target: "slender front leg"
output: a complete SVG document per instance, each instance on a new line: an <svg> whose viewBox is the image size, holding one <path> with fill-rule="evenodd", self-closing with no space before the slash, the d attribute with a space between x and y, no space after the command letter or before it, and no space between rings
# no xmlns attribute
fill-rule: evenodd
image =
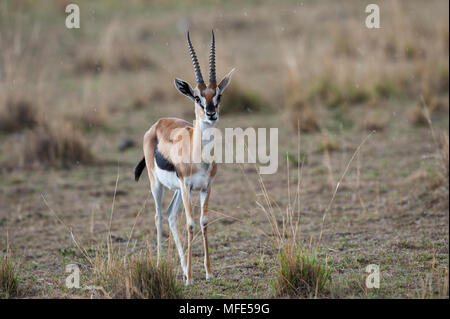
<svg viewBox="0 0 450 319"><path fill-rule="evenodd" d="M191 194L190 190L188 191L185 184L184 185L184 180L180 180L181 187L182 197L186 215L186 222L188 234L188 249L187 264L186 268L187 272L186 281L186 285L189 285L193 283L192 274L191 264L192 248L193 232L195 224L192 217Z"/></svg>
<svg viewBox="0 0 450 319"><path fill-rule="evenodd" d="M206 275L206 280L209 281L212 276L210 269L210 260L208 248L207 229L207 224L208 220L207 217L208 209L208 205L211 188L209 186L208 189L200 191L201 212L200 223L202 231L203 238L204 254L205 252L204 259L204 264Z"/></svg>
<svg viewBox="0 0 450 319"><path fill-rule="evenodd" d="M157 233L157 263L159 264L160 258L161 260L162 248L162 205L163 189L163 185L156 179L155 178L155 182L151 184L151 189L155 202L155 206L156 210L155 215L155 222Z"/></svg>

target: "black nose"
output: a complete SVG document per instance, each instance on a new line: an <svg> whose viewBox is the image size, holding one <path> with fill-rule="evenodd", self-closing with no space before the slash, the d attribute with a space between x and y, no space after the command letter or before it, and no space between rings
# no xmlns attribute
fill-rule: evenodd
<svg viewBox="0 0 450 319"><path fill-rule="evenodd" d="M211 102L209 103L208 103L205 110L207 115L209 119L214 119L215 121L216 115L216 109L213 103Z"/></svg>
<svg viewBox="0 0 450 319"><path fill-rule="evenodd" d="M206 112L206 114L208 118L208 119L212 120L216 120L217 118L215 110L214 112Z"/></svg>
<svg viewBox="0 0 450 319"><path fill-rule="evenodd" d="M208 102L210 103L207 103L206 108L206 110L205 108L207 114L210 113L215 113L216 109L215 111L215 107L213 103L212 102Z"/></svg>

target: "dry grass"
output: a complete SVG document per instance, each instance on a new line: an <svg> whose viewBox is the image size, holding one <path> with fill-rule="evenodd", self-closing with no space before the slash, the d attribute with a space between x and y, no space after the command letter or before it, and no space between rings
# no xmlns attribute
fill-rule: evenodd
<svg viewBox="0 0 450 319"><path fill-rule="evenodd" d="M425 299L449 299L449 275L447 267L439 267L437 263L435 255L433 255L430 268L430 272L426 274L425 278L422 278L421 283L421 287L416 293L416 298Z"/></svg>
<svg viewBox="0 0 450 319"><path fill-rule="evenodd" d="M277 250L277 257L278 267L275 280L273 286L278 297L297 297L310 298L317 297L326 293L327 286L331 281L331 276L332 270L327 264L326 260L324 261L319 258L317 247L313 248L310 241L309 246L304 247L300 235L300 227L299 222L300 208L295 204L287 207L285 212L281 211L276 213L269 197L265 190L264 186L262 186L263 193L266 198L266 206L259 204L266 214L274 232L273 243ZM281 214L281 228L277 216ZM299 201L298 197L295 198Z"/></svg>
<svg viewBox="0 0 450 319"><path fill-rule="evenodd" d="M286 159L287 165L288 187L287 186L288 200L288 206L284 209L278 206L271 198L262 179L261 175L259 175L260 188L264 199L264 203L256 202L259 207L263 210L271 227L273 233L271 237L273 247L277 248L277 257L278 267L276 275L276 279L273 285L277 296L282 297L303 297L308 298L317 297L325 293L328 285L331 281L331 276L332 270L328 265L326 259L322 261L318 254L318 248L320 244L320 240L314 248L312 244L312 238L308 245L304 245L301 238L300 225L301 204L300 199L300 188L301 172L303 164L298 163L297 170L297 176L298 184L293 198L291 198L291 190L289 184L289 158L288 155ZM298 158L301 158L300 147L300 133L298 130Z"/></svg>
<svg viewBox="0 0 450 319"><path fill-rule="evenodd" d="M430 195L431 200L435 201L435 203L439 203L443 208L448 210L449 190L449 140L447 132L443 132L439 135L437 135L432 125L430 127L432 136L437 149L434 154L429 157L433 159L432 166L426 167L424 164L401 182L405 185L412 185L417 184L424 185L426 193ZM425 117L427 117L427 111Z"/></svg>
<svg viewBox="0 0 450 319"><path fill-rule="evenodd" d="M89 288L93 291L91 297L98 297L97 293L101 292L103 297L110 298L121 298L163 299L182 298L184 293L184 287L177 279L176 268L172 258L171 249L164 259L157 260L152 253L148 242L146 248L138 251L129 246L132 235L138 219L145 207L146 201L135 217L134 223L130 231L126 246L114 245L111 231L119 179L119 170L116 179L114 192L108 225L108 232L106 243L102 242L96 247L94 256L78 242L71 226L67 224L53 211L45 197L41 195L42 199L54 216L70 233L73 242L91 271L90 280L94 285ZM91 232L94 226L93 220L91 220Z"/></svg>
<svg viewBox="0 0 450 319"><path fill-rule="evenodd" d="M16 296L18 293L19 279L18 281L17 271L16 267L12 260L7 256L2 256L0 260L0 298L8 298Z"/></svg>
<svg viewBox="0 0 450 319"><path fill-rule="evenodd" d="M73 109L66 114L65 117L73 126L78 127L86 131L90 131L91 130L105 127L107 122L107 116L108 112L103 108L97 109L93 109L85 107Z"/></svg>
<svg viewBox="0 0 450 319"><path fill-rule="evenodd" d="M176 275L172 261L164 260L158 264L156 259L148 250L143 252L132 255L125 255L116 249L110 249L107 254L100 253L94 258L92 266L93 270L93 283L104 288L108 297L117 298L167 299L180 298L183 296L183 285L177 280Z"/></svg>
<svg viewBox="0 0 450 319"><path fill-rule="evenodd" d="M341 184L348 172L350 166L364 144L371 135L371 133L362 141L348 161L340 179L335 185L331 185L334 189L329 202L323 213L322 222L319 238L315 245L312 244L312 236L308 245L304 245L301 240L300 227L300 222L301 202L300 195L302 166L297 166L297 186L295 194L292 199L289 184L289 160L287 159L288 191L288 204L284 213L280 210L281 220L281 228L275 212L274 206L280 209L277 205L272 203L260 175L260 179L261 189L267 206L257 203L263 209L274 232L274 246L278 248L279 257L278 261L279 265L275 287L278 296L307 297L317 297L326 293L332 278L332 268L328 265L326 256L323 261L319 255L319 250L324 230L324 222L331 209L337 193ZM299 158L300 156L300 132L297 144Z"/></svg>
<svg viewBox="0 0 450 319"><path fill-rule="evenodd" d="M38 114L37 109L30 101L25 99L20 98L18 99L7 99L4 104L0 102L0 132L8 133L19 132L23 130L28 128L32 128L37 125L38 121Z"/></svg>
<svg viewBox="0 0 450 319"><path fill-rule="evenodd" d="M426 115L424 112L423 108L419 105L417 105L409 110L407 114L408 120L412 125L417 126L428 126L429 123Z"/></svg>
<svg viewBox="0 0 450 319"><path fill-rule="evenodd" d="M338 80L328 76L329 75L325 75L317 81L311 87L309 92L310 98L316 101L316 103L332 108L357 104L360 104L368 101L371 96L370 91L362 87L357 86L346 80L342 81L342 83Z"/></svg>
<svg viewBox="0 0 450 319"><path fill-rule="evenodd" d="M391 79L381 79L374 85L373 89L376 96L387 99L388 98L397 96L400 94L400 90L398 87L398 83L395 81ZM399 83L403 79L399 78L398 78Z"/></svg>
<svg viewBox="0 0 450 319"><path fill-rule="evenodd" d="M301 133L314 133L320 131L319 116L317 111L307 102L301 99L299 99L288 106L288 111L286 115L290 124L291 128L300 128Z"/></svg>
<svg viewBox="0 0 450 319"><path fill-rule="evenodd" d="M183 285L177 280L172 261L162 261L158 264L155 258L146 253L130 257L127 280L129 289L127 296L131 298L169 299L176 298L181 298L183 295Z"/></svg>
<svg viewBox="0 0 450 319"><path fill-rule="evenodd" d="M156 67L156 63L151 59L148 52L136 43L130 43L129 35L124 35L121 31L121 25L114 20L106 27L104 36L97 46L83 47L79 51L74 68L76 73L100 73L104 71L113 72L122 71L131 72L151 69Z"/></svg>
<svg viewBox="0 0 450 319"><path fill-rule="evenodd" d="M310 89L309 96L318 103L323 105L327 107L334 108L340 106L344 103L344 98L343 93L341 89L333 78L325 76L318 80Z"/></svg>
<svg viewBox="0 0 450 319"><path fill-rule="evenodd" d="M449 137L446 131L441 132L439 137L436 133L431 117L431 113L427 103L423 96L421 96L421 101L423 106L422 111L423 116L425 120L428 125L436 147L437 147L437 159L438 175L437 173L438 180L436 184L445 186L447 190L447 196L444 196L446 202L448 201L448 197L449 169Z"/></svg>
<svg viewBox="0 0 450 319"><path fill-rule="evenodd" d="M266 205L258 204L264 211L272 227L273 233L273 245L277 250L277 258L278 266L275 280L273 286L277 297L294 297L313 298L326 293L327 286L331 281L331 276L332 270L327 264L326 260L323 261L318 255L317 247L312 247L311 242L308 246L304 247L300 237L300 232L299 217L300 213L299 208L295 205L287 207L285 211L276 212L266 191L264 186L261 187L266 201ZM277 215L281 215L281 221L279 221Z"/></svg>
<svg viewBox="0 0 450 319"><path fill-rule="evenodd" d="M43 165L44 167L49 166L58 166L69 167L78 164L92 162L93 156L84 138L79 131L75 130L71 124L62 122L60 123L42 124L34 129L25 133L21 141L20 148L21 166Z"/></svg>
<svg viewBox="0 0 450 319"><path fill-rule="evenodd" d="M397 32L388 32L368 33L359 26L359 22L348 20L341 25L331 23L321 29L322 35L328 37L326 43L316 44L313 48L309 47L310 36L301 35L296 43L285 43L286 60L293 60L288 69L293 69L299 79L295 89L288 93L301 91L305 101L310 101L314 110L319 106L333 108L358 105L363 107L374 102L381 105L388 100L415 99L420 95L424 95L431 112L445 110L448 105L448 48L448 20L436 20L423 16L422 22L418 24L416 16L407 13L405 2L399 1L385 6L389 11L389 18L385 19L384 26ZM427 125L418 109L414 108L407 113L410 120L414 125ZM379 121L362 119L361 126L370 130L375 128L379 130L385 124ZM323 63L312 63L319 57ZM295 129L298 124L292 123Z"/></svg>
<svg viewBox="0 0 450 319"><path fill-rule="evenodd" d="M447 187L448 190L449 184L449 137L448 133L444 132L441 135L440 144L440 148L438 156L439 161L438 159L440 170L440 174L443 181L443 185Z"/></svg>
<svg viewBox="0 0 450 319"><path fill-rule="evenodd" d="M150 246L138 251L128 245L139 217L145 207L145 203L135 217L134 225L131 229L126 246L114 245L111 230L119 178L118 173L116 182L109 220L109 227L106 242L102 242L93 249L84 248L74 235L73 228L59 217L50 206L45 196L41 195L44 202L56 219L70 234L73 243L80 253L83 262L90 271L88 278L92 285L86 287L91 293L91 298L103 297L104 298L163 299L182 298L184 293L184 287L177 279L176 269L170 250L165 258L158 261L151 252ZM90 225L93 230L94 224Z"/></svg>
<svg viewBox="0 0 450 319"><path fill-rule="evenodd" d="M285 94L284 99L285 116L287 117L288 122L293 130L297 131L299 128L302 133L312 133L320 131L319 114L314 106L312 101L304 93L299 82L299 76L296 68L291 66L288 70L289 77L285 85L286 89L284 90Z"/></svg>
<svg viewBox="0 0 450 319"><path fill-rule="evenodd" d="M123 71L131 72L146 69L150 69L155 67L155 63L143 52L129 47L120 47L119 47L107 52L100 50L95 50L83 53L80 54L75 68L76 72L85 73L100 73L104 71L112 72Z"/></svg>
<svg viewBox="0 0 450 319"><path fill-rule="evenodd" d="M291 241L287 241L284 246L280 249L279 256L279 269L275 285L275 288L278 296L305 297L310 297L318 296L319 292L322 294L327 285L331 282L331 268L327 266L326 261L322 262L318 257L316 252L311 248L307 249L298 246L297 242Z"/></svg>
<svg viewBox="0 0 450 319"><path fill-rule="evenodd" d="M171 86L165 85L168 83L172 83L171 79L167 79L167 80L156 86L152 86L152 88L145 87L141 89L137 90L137 92L133 94L133 99L131 103L131 108L135 110L139 110L144 109L169 101L173 100L179 97L176 90Z"/></svg>
<svg viewBox="0 0 450 319"><path fill-rule="evenodd" d="M408 121L415 126L421 127L425 127L430 125L431 117L432 115L445 113L445 109L448 108L448 97L444 97L436 92L432 92L429 90L425 90L423 94L420 95L420 99L417 104L410 108L407 112Z"/></svg>
<svg viewBox="0 0 450 319"><path fill-rule="evenodd" d="M267 110L267 106L266 104L258 93L251 90L240 85L239 82L235 83L232 82L224 94L220 108L220 114L243 113L248 113L261 111L265 109Z"/></svg>
<svg viewBox="0 0 450 319"><path fill-rule="evenodd" d="M422 281L422 286L421 291L418 292L417 298L426 299L448 299L449 295L448 285L449 281L449 276L447 268L443 269L438 268L431 270L431 273L426 276Z"/></svg>
<svg viewBox="0 0 450 319"><path fill-rule="evenodd" d="M364 130L371 131L381 131L386 127L387 123L387 121L386 114L378 110L369 110L366 114L362 122L362 127Z"/></svg>
<svg viewBox="0 0 450 319"><path fill-rule="evenodd" d="M321 137L320 142L319 142L317 147L317 151L322 153L326 152L330 153L335 151L339 149L339 146L335 138L327 132L325 132Z"/></svg>
<svg viewBox="0 0 450 319"><path fill-rule="evenodd" d="M425 91L423 95L424 103L428 106L430 113L434 114L435 113L443 112L448 105L446 101L447 100L448 102L448 98L447 98L441 94L436 92L431 92L427 90L428 91Z"/></svg>

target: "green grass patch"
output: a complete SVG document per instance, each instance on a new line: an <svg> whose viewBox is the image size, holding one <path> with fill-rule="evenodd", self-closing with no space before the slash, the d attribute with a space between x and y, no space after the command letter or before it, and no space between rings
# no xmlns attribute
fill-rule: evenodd
<svg viewBox="0 0 450 319"><path fill-rule="evenodd" d="M278 296L305 297L313 297L323 293L328 284L331 282L331 268L325 263L320 261L316 254L310 251L303 250L299 247L292 247L288 245L281 249L279 254L280 266L280 270L274 286Z"/></svg>

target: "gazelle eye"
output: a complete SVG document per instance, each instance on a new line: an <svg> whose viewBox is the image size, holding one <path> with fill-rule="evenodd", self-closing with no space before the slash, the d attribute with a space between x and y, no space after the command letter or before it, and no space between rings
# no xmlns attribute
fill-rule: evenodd
<svg viewBox="0 0 450 319"><path fill-rule="evenodd" d="M219 104L221 99L221 95L222 96L220 93L217 97L217 104Z"/></svg>
<svg viewBox="0 0 450 319"><path fill-rule="evenodd" d="M198 103L201 107L202 105L201 106L201 101L200 97L196 96L195 95L195 99L196 103Z"/></svg>

